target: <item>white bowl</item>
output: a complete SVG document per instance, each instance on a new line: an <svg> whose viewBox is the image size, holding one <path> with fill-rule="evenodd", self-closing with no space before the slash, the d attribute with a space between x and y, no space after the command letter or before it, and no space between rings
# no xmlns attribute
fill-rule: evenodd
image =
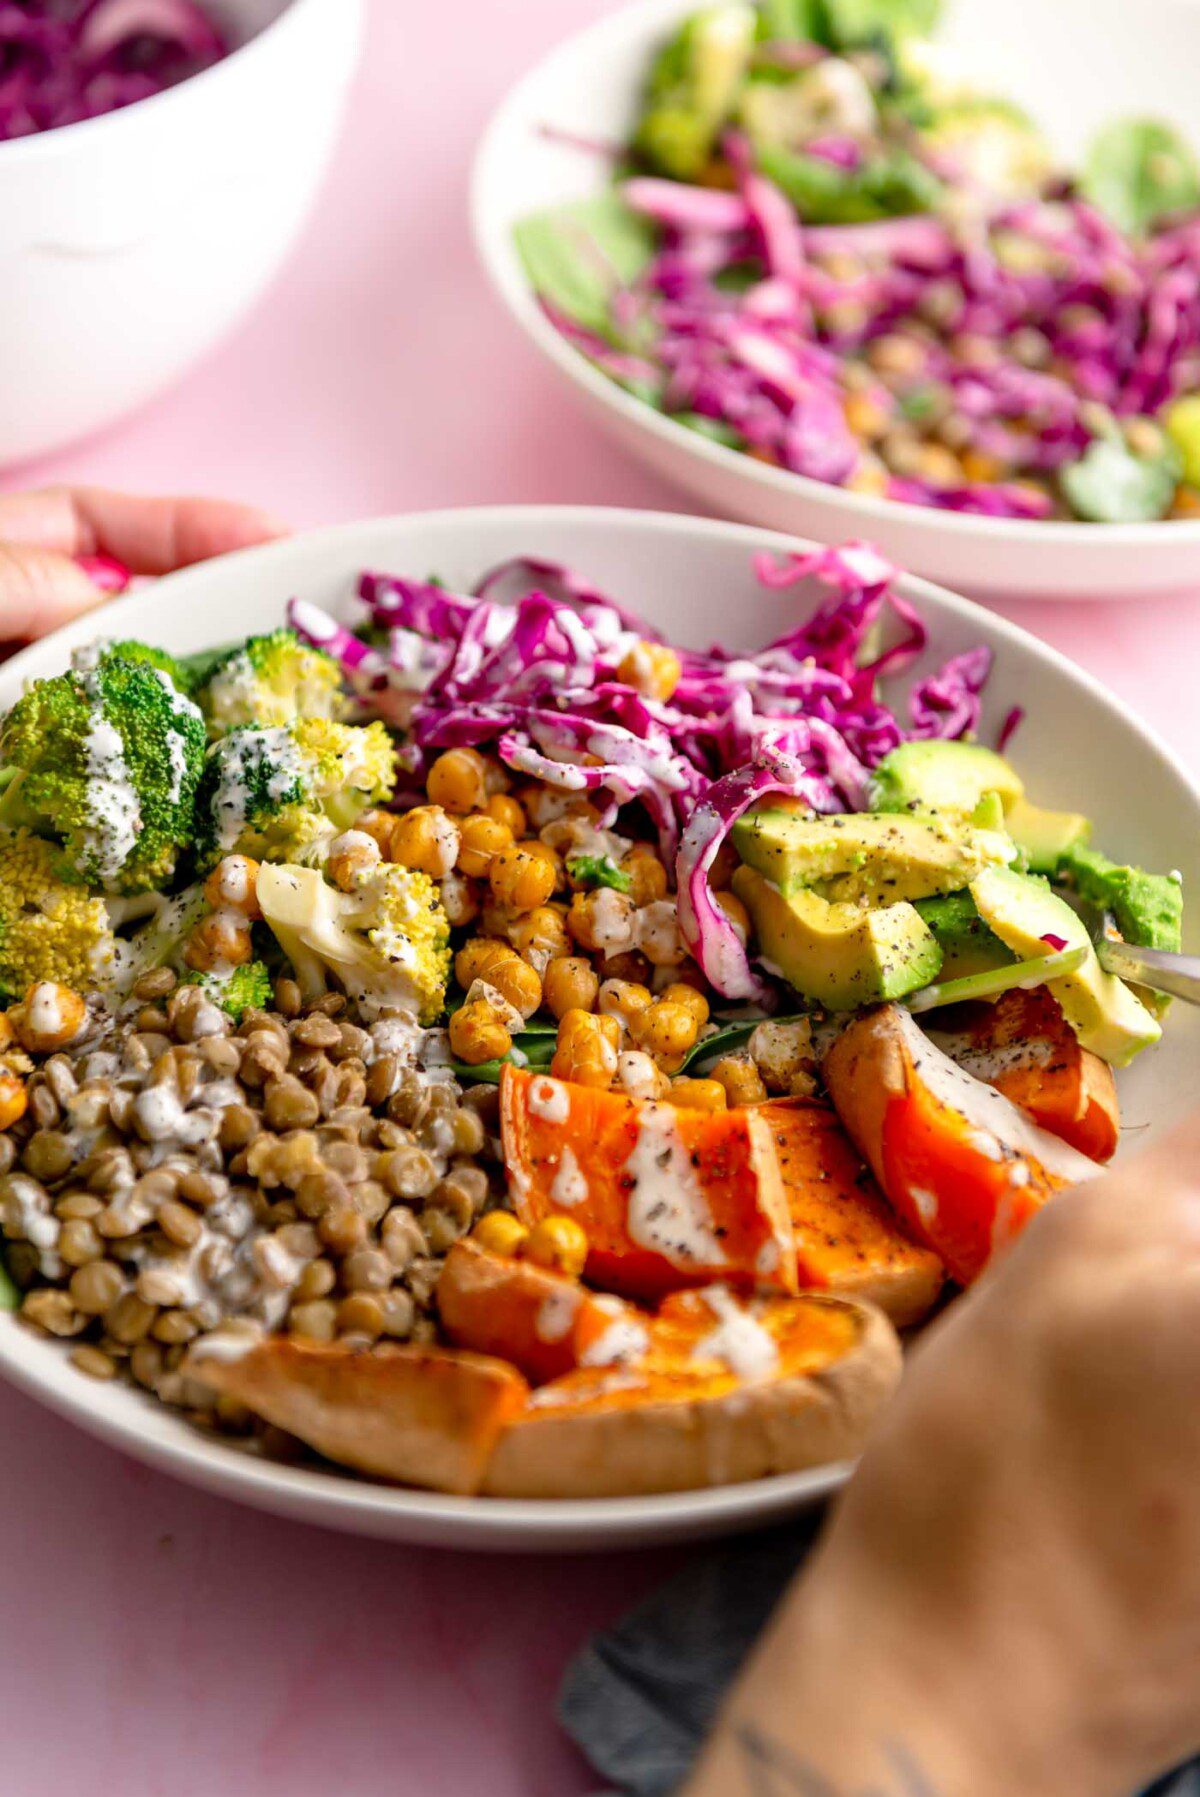
<svg viewBox="0 0 1200 1797"><path fill-rule="evenodd" d="M808 603L803 593L768 593L755 582L750 564L755 551L793 546L763 530L674 515L545 507L448 512L335 527L239 554L177 575L107 608L101 626L106 634L141 636L183 653L273 627L293 594L353 618L352 584L362 568L440 576L461 589L504 558L523 553L567 563L683 641L755 647L781 631ZM354 1480L333 1471L273 1464L195 1432L173 1412L129 1387L92 1382L70 1366L61 1350L1 1315L0 1373L92 1433L188 1481L272 1511L370 1535L463 1548L584 1550L701 1537L764 1524L832 1492L846 1475L840 1466L686 1495L573 1502L453 1498ZM1159 867L1179 866L1191 891L1200 893L1200 794L1161 744L1090 678L1028 634L959 598L914 579L901 586L932 627L927 664L982 642L997 652L983 728L986 741L1014 702L1029 712L1014 745L1014 758L1039 802L1085 810L1095 820L1098 842L1114 853ZM1161 1045L1119 1077L1129 1146L1142 1146L1194 1103L1200 1013L1176 1006ZM71 649L97 634L93 616L24 652L0 670L0 706L10 705L25 680L61 670ZM1200 948L1200 912L1192 912L1190 946Z"/></svg>
<svg viewBox="0 0 1200 1797"><path fill-rule="evenodd" d="M515 87L498 109L477 152L471 206L477 250L495 289L533 343L574 387L591 413L635 455L719 513L832 542L863 537L878 544L898 565L981 597L1129 598L1200 586L1200 520L1114 526L982 519L861 496L761 463L692 432L624 392L572 348L545 318L525 277L513 244L513 225L539 208L593 193L608 180L604 161L544 133L547 126L612 144L627 139L650 54L697 0L641 0L561 44ZM981 83L1026 105L1065 156L1075 157L1095 129L1116 116L1142 113L1171 119L1195 139L1194 71L1200 64L1200 6L1184 0L1012 0L999 20L992 0L952 0L945 38Z"/></svg>
<svg viewBox="0 0 1200 1797"><path fill-rule="evenodd" d="M213 0L211 12L239 46L221 62L163 93L113 113L53 131L0 144L0 341L4 346L0 402L0 465L11 465L90 433L136 408L176 378L242 317L283 262L308 214L333 145L358 51L363 0Z"/></svg>

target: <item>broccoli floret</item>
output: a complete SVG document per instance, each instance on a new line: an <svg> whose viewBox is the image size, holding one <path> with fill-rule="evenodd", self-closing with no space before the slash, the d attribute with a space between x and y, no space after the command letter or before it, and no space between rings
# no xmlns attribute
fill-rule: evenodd
<svg viewBox="0 0 1200 1797"><path fill-rule="evenodd" d="M158 669L168 677L179 692L185 694L189 692L190 683L182 664L166 651L135 639L120 639L109 641L101 640L75 651L72 656L72 668L84 674L115 659L143 664Z"/></svg>
<svg viewBox="0 0 1200 1797"><path fill-rule="evenodd" d="M197 985L238 1024L248 1009L267 1009L271 1006L273 983L268 968L259 960L224 971L203 973L188 968L181 976L181 983Z"/></svg>
<svg viewBox="0 0 1200 1797"><path fill-rule="evenodd" d="M203 871L227 854L239 851L260 860L299 860L311 856L321 843L353 825L365 810L390 798L396 779L396 753L385 725L377 720L366 726L351 726L324 719L308 719L268 729L235 728L209 750L197 800L196 858Z"/></svg>
<svg viewBox="0 0 1200 1797"><path fill-rule="evenodd" d="M322 650L306 645L292 630L282 627L270 633L250 638L244 645L232 650L216 662L195 694L208 722L210 733L216 737L237 726L265 728L284 725L301 718L338 720L346 715L347 706L339 664Z"/></svg>
<svg viewBox="0 0 1200 1797"><path fill-rule="evenodd" d="M9 997L23 994L30 983L52 980L82 992L112 984L116 976L117 946L104 900L63 882L56 871L57 853L51 845L23 830L0 840L0 991Z"/></svg>
<svg viewBox="0 0 1200 1797"><path fill-rule="evenodd" d="M191 841L194 800L204 752L205 730L201 714L159 667L101 652L93 665L34 683L10 711L0 728L0 827L30 829L59 848L58 872L62 878L115 893L162 889L173 875L180 850Z"/></svg>
<svg viewBox="0 0 1200 1797"><path fill-rule="evenodd" d="M259 871L258 898L265 919L290 962L305 998L321 996L331 980L369 1015L388 1010L405 1012L430 1025L442 1014L450 970L449 925L436 885L427 875L392 864L382 864L350 894L331 886L318 870L294 866L265 866Z"/></svg>

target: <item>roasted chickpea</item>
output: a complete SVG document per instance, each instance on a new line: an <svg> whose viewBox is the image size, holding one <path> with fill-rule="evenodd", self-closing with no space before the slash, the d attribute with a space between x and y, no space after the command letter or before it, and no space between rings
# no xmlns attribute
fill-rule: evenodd
<svg viewBox="0 0 1200 1797"><path fill-rule="evenodd" d="M576 893L571 904L567 920L568 932L583 948L607 955L621 954L633 946L635 907L630 896L608 888L602 888L593 891Z"/></svg>
<svg viewBox="0 0 1200 1797"><path fill-rule="evenodd" d="M627 1096L640 1100L656 1100L664 1096L669 1088L669 1081L649 1055L640 1050L626 1050L620 1054L618 1062L617 1083Z"/></svg>
<svg viewBox="0 0 1200 1797"><path fill-rule="evenodd" d="M533 1227L524 1246L524 1257L540 1266L576 1278L580 1277L585 1267L588 1253L588 1238L581 1225L574 1219L562 1216L553 1216L542 1219Z"/></svg>
<svg viewBox="0 0 1200 1797"><path fill-rule="evenodd" d="M617 669L618 679L648 697L663 702L670 699L678 686L682 671L679 657L674 650L665 645L646 641L638 641L626 653Z"/></svg>
<svg viewBox="0 0 1200 1797"><path fill-rule="evenodd" d="M707 998L692 984L682 981L672 981L659 996L665 1002L681 1004L695 1016L698 1028L703 1028L710 1018L710 1008Z"/></svg>
<svg viewBox="0 0 1200 1797"><path fill-rule="evenodd" d="M634 905L640 908L666 897L669 885L667 871L653 849L647 844L635 844L620 862L622 869L630 879L629 896Z"/></svg>
<svg viewBox="0 0 1200 1797"><path fill-rule="evenodd" d="M767 1091L757 1067L749 1055L723 1056L711 1069L711 1077L724 1087L729 1107L741 1107L760 1104L767 1099Z"/></svg>
<svg viewBox="0 0 1200 1797"><path fill-rule="evenodd" d="M536 970L520 958L508 944L497 943L494 947L503 952L489 956L477 954L470 958L484 969L474 975L474 979L483 982L518 1013L523 1022L539 1009L542 999L542 981ZM456 978L458 960L463 960L466 953L464 949L456 960ZM465 983L469 992L474 981Z"/></svg>
<svg viewBox="0 0 1200 1797"><path fill-rule="evenodd" d="M804 1096L812 1091L813 1048L811 1023L806 1017L792 1022L767 1020L757 1026L748 1045L749 1053L768 1091L777 1093Z"/></svg>
<svg viewBox="0 0 1200 1797"><path fill-rule="evenodd" d="M675 1072L687 1053L695 1045L699 1028L696 1018L688 1007L680 1004L657 1000L634 1017L630 1032L638 1046L649 1052L664 1071Z"/></svg>
<svg viewBox="0 0 1200 1797"><path fill-rule="evenodd" d="M398 818L397 814L379 809L373 809L363 814L358 820L355 828L373 837L379 847L384 860L393 862L395 858L391 851L393 834Z"/></svg>
<svg viewBox="0 0 1200 1797"><path fill-rule="evenodd" d="M698 1110L711 1113L727 1109L728 1098L723 1084L712 1078L692 1078L682 1077L673 1080L666 1095L668 1102L678 1107Z"/></svg>
<svg viewBox="0 0 1200 1797"><path fill-rule="evenodd" d="M468 1065L478 1065L491 1060L503 1058L512 1047L511 1033L497 1014L494 1007L484 999L465 1003L449 1019L449 1038L451 1050L458 1060Z"/></svg>
<svg viewBox="0 0 1200 1797"><path fill-rule="evenodd" d="M571 955L571 944L562 912L555 905L537 907L511 921L507 928L508 938L522 958L544 975L553 960Z"/></svg>
<svg viewBox="0 0 1200 1797"><path fill-rule="evenodd" d="M462 816L483 809L488 799L487 762L477 750L463 747L451 749L437 757L430 768L426 781L426 791L431 802L442 807L448 812Z"/></svg>
<svg viewBox="0 0 1200 1797"><path fill-rule="evenodd" d="M448 922L455 928L465 927L478 917L480 910L479 893L474 883L456 871L444 875L441 881L441 898Z"/></svg>
<svg viewBox="0 0 1200 1797"><path fill-rule="evenodd" d="M478 1220L472 1232L471 1239L488 1252L508 1258L514 1258L521 1254L531 1232L511 1212L496 1210L488 1213Z"/></svg>
<svg viewBox="0 0 1200 1797"><path fill-rule="evenodd" d="M630 1029L634 1018L652 1003L652 994L647 986L618 979L606 979L599 988L597 1004L599 1010L603 1015L615 1018L623 1032Z"/></svg>
<svg viewBox="0 0 1200 1797"><path fill-rule="evenodd" d="M183 958L186 965L196 971L211 971L220 965L239 966L247 964L253 957L252 939L248 922L242 920L238 913L216 911L204 918L194 927L183 950Z"/></svg>
<svg viewBox="0 0 1200 1797"><path fill-rule="evenodd" d="M381 865L382 858L378 843L372 835L355 830L349 830L338 836L331 845L324 869L328 877L342 892L352 892Z"/></svg>
<svg viewBox="0 0 1200 1797"><path fill-rule="evenodd" d="M440 879L453 869L459 855L459 825L440 806L430 805L415 808L396 817L385 855L395 863Z"/></svg>
<svg viewBox="0 0 1200 1797"><path fill-rule="evenodd" d="M567 874L563 858L556 848L537 837L528 837L516 845L522 850L539 857L547 862L553 870L555 880L554 891L564 891L567 884Z"/></svg>
<svg viewBox="0 0 1200 1797"><path fill-rule="evenodd" d="M575 1009L590 1012L595 1006L600 985L599 978L589 962L583 957L564 955L547 963L543 976L543 994L546 1005L556 1018L561 1019L567 1012Z"/></svg>
<svg viewBox="0 0 1200 1797"><path fill-rule="evenodd" d="M9 1129L23 1117L27 1109L28 1101L24 1084L16 1074L5 1068L0 1068L0 1132Z"/></svg>
<svg viewBox="0 0 1200 1797"><path fill-rule="evenodd" d="M10 1009L9 1017L19 1043L29 1053L48 1054L69 1044L78 1036L86 1020L86 1006L82 997L71 988L53 981L44 981L30 985L21 1004Z"/></svg>
<svg viewBox="0 0 1200 1797"><path fill-rule="evenodd" d="M517 845L504 849L494 856L488 872L489 883L495 900L515 912L527 912L542 906L552 895L556 882L556 871L552 861L545 858L552 853L539 844L537 853L532 846Z"/></svg>
<svg viewBox="0 0 1200 1797"><path fill-rule="evenodd" d="M483 811L466 817L462 822L457 871L474 879L487 879L493 860L498 854L513 846L513 835L508 826Z"/></svg>
<svg viewBox="0 0 1200 1797"><path fill-rule="evenodd" d="M477 980L482 979L494 984L492 970L508 959L519 960L511 945L499 939L477 936L465 943L457 952L454 964L456 980L465 992Z"/></svg>
<svg viewBox="0 0 1200 1797"><path fill-rule="evenodd" d="M244 855L230 855L223 858L209 874L204 889L206 898L214 910L228 909L239 912L251 922L262 917L256 894L256 885L260 864L252 858Z"/></svg>
<svg viewBox="0 0 1200 1797"><path fill-rule="evenodd" d="M609 1089L616 1073L620 1043L620 1029L615 1019L602 1017L580 1010L567 1011L561 1021L558 1040L550 1071L554 1077L599 1089Z"/></svg>
<svg viewBox="0 0 1200 1797"><path fill-rule="evenodd" d="M525 835L528 827L525 813L520 803L513 797L505 793L496 793L489 797L485 808L486 814L506 827L515 841Z"/></svg>

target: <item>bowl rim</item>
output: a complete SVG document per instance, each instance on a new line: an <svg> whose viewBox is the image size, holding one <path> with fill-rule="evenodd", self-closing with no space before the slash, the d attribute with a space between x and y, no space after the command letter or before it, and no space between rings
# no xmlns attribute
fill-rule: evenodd
<svg viewBox="0 0 1200 1797"><path fill-rule="evenodd" d="M9 1313L0 1317L0 1376L89 1434L184 1482L271 1511L366 1534L474 1549L560 1551L662 1542L759 1526L837 1491L853 1469L842 1463L727 1486L641 1497L530 1500L451 1496L262 1459L193 1430L173 1416L165 1436L139 1422L140 1407L115 1417L95 1412L90 1400L97 1387L67 1364L62 1345L33 1337ZM295 553L336 551L349 573L376 553L369 541L382 530L443 531L450 537L477 526L509 528L515 538L547 528L596 528L620 538L708 540L738 545L749 559L756 552L783 554L807 547L806 539L764 527L680 513L580 505L531 504L449 508L371 517L296 534L166 576L151 591L175 596L163 613L187 616L189 592L200 596L215 567L223 578L242 572L249 588ZM896 584L903 594L941 617L974 624L995 647L1015 646L1104 705L1186 791L1200 816L1200 786L1157 733L1093 676L1031 632L979 604L921 577L902 573ZM83 640L97 616L91 613L15 655L0 671L0 704L56 643ZM103 614L110 633L144 626L148 590L109 602Z"/></svg>
<svg viewBox="0 0 1200 1797"><path fill-rule="evenodd" d="M29 162L69 154L76 145L94 142L103 130L137 129L137 120L147 115L144 109L151 109L154 115L177 95L199 91L206 93L230 66L241 68L263 56L298 27L296 21L324 6L330 11L345 8L348 15L362 2L357 0L311 0L285 0L279 13L256 33L215 62L167 88L127 105L92 117L17 138L0 141L0 167L7 168L23 160Z"/></svg>
<svg viewBox="0 0 1200 1797"><path fill-rule="evenodd" d="M690 429L627 393L570 344L542 312L511 243L512 227L495 222L488 204L492 160L526 108L528 97L562 64L582 60L591 49L651 32L694 10L694 0L633 0L556 43L508 89L489 117L475 150L470 174L469 207L474 249L492 288L520 328L577 388L668 448L688 454L728 477L738 477L779 497L818 501L846 514L848 526L869 529L872 521L892 519L991 547L1049 545L1068 550L1085 545L1131 549L1156 547L1165 541L1200 551L1200 518L1116 524L1066 520L1028 520L982 517L857 492L767 464ZM1193 5L1193 0L1156 0L1166 9Z"/></svg>

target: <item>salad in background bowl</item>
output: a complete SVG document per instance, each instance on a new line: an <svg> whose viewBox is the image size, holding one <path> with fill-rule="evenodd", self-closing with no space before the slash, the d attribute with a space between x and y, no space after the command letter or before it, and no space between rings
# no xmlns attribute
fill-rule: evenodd
<svg viewBox="0 0 1200 1797"><path fill-rule="evenodd" d="M1091 721L1105 780L1175 790L1153 747L1027 640L896 572L866 545L815 550L687 520L515 512L344 530L235 559L171 648L145 638L147 602L125 602L107 641L82 626L26 658L27 685L0 725L0 976L9 999L0 1065L0 1225L19 1323L0 1330L0 1360L38 1384L54 1342L69 1355L72 1412L162 1434L145 1410L183 1413L235 1489L245 1457L310 1450L372 1479L504 1505L686 1504L688 1491L761 1484L761 1499L856 1452L900 1365L897 1335L978 1274L1030 1217L1113 1156L1126 1119L1162 1121L1183 1090L1190 1020L1102 972L1080 908L1110 911L1127 941L1177 948L1184 919L1180 873L1167 873L1182 818L1119 818L1110 790L1024 755ZM757 595L765 646L708 641L733 598ZM435 1500L390 1490L363 1514L416 1517ZM262 622L252 638L205 646L197 632Z"/></svg>
<svg viewBox="0 0 1200 1797"><path fill-rule="evenodd" d="M1055 0L1040 29L1045 64L1072 48L1050 111L1043 81L1012 66L1027 21L1013 16L993 56L994 22L966 0L941 31L936 7L729 3L691 10L644 4L565 46L513 94L495 122L477 163L476 222L484 255L505 296L534 335L645 454L716 504L777 523L786 516L829 537L861 527L908 564L995 592L1130 592L1180 584L1194 565L1200 410L1200 172L1171 80L1092 84L1085 99L1071 88L1092 57L1074 50L1074 0ZM1166 61L1178 9L1165 4L1139 26L1139 54ZM1088 550L1082 523L1105 526ZM1181 525L1173 542L1156 524Z"/></svg>

